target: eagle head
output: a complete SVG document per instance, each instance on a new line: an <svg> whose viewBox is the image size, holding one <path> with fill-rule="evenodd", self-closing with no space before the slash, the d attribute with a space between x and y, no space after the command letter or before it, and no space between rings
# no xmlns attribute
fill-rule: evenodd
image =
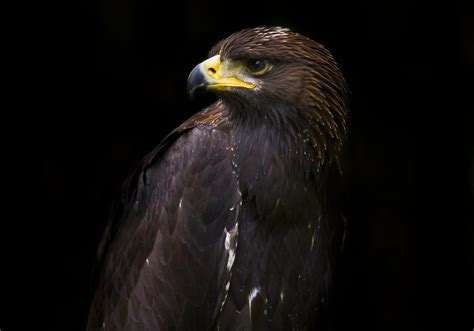
<svg viewBox="0 0 474 331"><path fill-rule="evenodd" d="M210 52L210 58L199 64L193 69L188 79L188 90L192 95L198 88L204 88L218 93L222 100L235 100L247 107L265 108L269 106L291 108L324 108L328 106L335 111L345 112L346 108L345 102L347 91L345 81L337 65L330 52L322 45L302 35L282 27L258 27L240 31L217 43Z"/></svg>
<svg viewBox="0 0 474 331"><path fill-rule="evenodd" d="M337 154L341 148L346 132L347 100L347 90L345 81L331 53L322 45L305 36L282 27L258 27L243 30L235 33L216 44L210 51L210 58L197 65L188 77L188 90L191 95L198 89L206 89L217 93L220 100L226 105L231 117L243 119L265 118L294 131L307 135L306 139L319 149L319 157L323 157L327 149L333 150L328 154Z"/></svg>

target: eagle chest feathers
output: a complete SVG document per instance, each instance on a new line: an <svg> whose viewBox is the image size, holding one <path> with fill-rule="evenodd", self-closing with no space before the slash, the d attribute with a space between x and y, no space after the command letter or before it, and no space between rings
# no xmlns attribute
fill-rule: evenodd
<svg viewBox="0 0 474 331"><path fill-rule="evenodd" d="M191 94L200 89L208 89L218 94L218 101L193 116L176 129L144 160L141 168L130 180L127 192L104 237L102 247L100 276L89 314L88 329L129 330L307 330L321 327L330 291L335 261L340 250L344 223L338 204L337 188L340 175L338 158L345 135L346 91L344 80L329 52L312 40L278 26L242 30L218 43L211 51L209 59L196 66L189 76L188 87Z"/></svg>

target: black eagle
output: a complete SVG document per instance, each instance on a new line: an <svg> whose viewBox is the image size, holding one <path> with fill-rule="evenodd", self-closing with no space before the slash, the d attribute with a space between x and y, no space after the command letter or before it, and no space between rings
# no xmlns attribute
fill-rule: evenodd
<svg viewBox="0 0 474 331"><path fill-rule="evenodd" d="M213 91L219 96L216 102L190 118L169 134L145 160L130 182L119 211L108 227L102 244L100 277L90 310L88 330L307 330L316 328L327 303L336 259L343 239L344 223L339 204L340 165L339 159L346 133L347 95L346 83L329 51L317 42L282 27L259 27L240 31L221 41L211 50L209 59L196 66L189 76L188 87L191 93L201 88Z"/></svg>

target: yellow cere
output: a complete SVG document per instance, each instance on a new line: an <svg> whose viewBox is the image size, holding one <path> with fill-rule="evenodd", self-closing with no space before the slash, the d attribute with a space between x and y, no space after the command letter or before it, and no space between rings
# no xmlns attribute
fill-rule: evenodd
<svg viewBox="0 0 474 331"><path fill-rule="evenodd" d="M250 82L247 82L237 78L235 74L241 72L234 66L229 66L221 63L220 55L216 55L201 63L200 69L204 76L208 84L207 86L212 89L222 90L231 87L254 88L256 85Z"/></svg>

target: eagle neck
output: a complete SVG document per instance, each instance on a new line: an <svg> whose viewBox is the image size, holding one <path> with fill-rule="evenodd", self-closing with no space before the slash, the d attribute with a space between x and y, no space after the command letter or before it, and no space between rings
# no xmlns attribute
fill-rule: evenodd
<svg viewBox="0 0 474 331"><path fill-rule="evenodd" d="M324 194L325 185L321 185L328 173L329 169L336 166L334 162L329 162L328 147L320 137L321 131L305 118L301 114L298 110L290 107L274 108L268 109L253 108L237 109L229 109L227 116L233 128L232 135L233 167L238 176L242 191L251 194L249 195L273 191L279 192L282 197L292 195L296 185L307 185L313 187L318 187L321 191L316 193Z"/></svg>
<svg viewBox="0 0 474 331"><path fill-rule="evenodd" d="M324 168L336 164L339 169L339 158L345 134L345 122L339 125L333 121L331 122L325 120L328 116L321 115L322 111L316 104L314 109L299 109L289 105L279 104L271 107L259 105L244 105L234 101L226 105L225 117L232 123L235 138L233 143L239 145L245 150L245 146L254 146L250 149L254 152L260 148L259 155L267 155L266 149L271 149L275 153L279 153L278 157L300 170L307 172L314 171L318 172ZM246 158L253 157L247 153Z"/></svg>

